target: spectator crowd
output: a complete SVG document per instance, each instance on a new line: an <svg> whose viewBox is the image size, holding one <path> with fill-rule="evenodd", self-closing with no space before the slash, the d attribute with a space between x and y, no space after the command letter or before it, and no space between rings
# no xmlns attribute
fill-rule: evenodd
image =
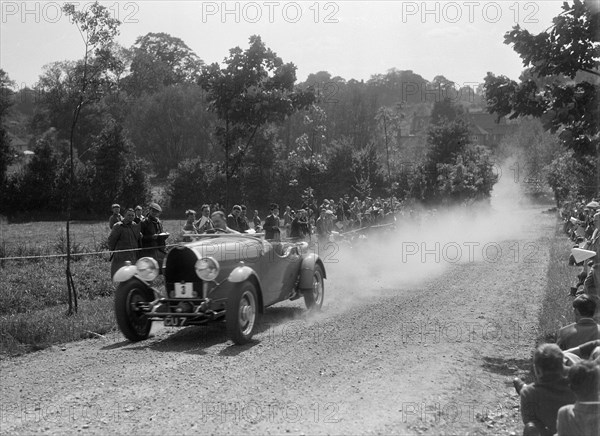
<svg viewBox="0 0 600 436"><path fill-rule="evenodd" d="M566 203L560 212L564 222L564 230L576 244L573 248L568 264L582 266L576 285L572 287L569 294L573 299L572 303L574 322L558 330L556 343L546 343L538 346L533 354L534 383L528 384L517 378L512 382L520 396L521 410L525 436L600 436L600 324L598 291L600 262L600 204L595 200L588 202Z"/></svg>

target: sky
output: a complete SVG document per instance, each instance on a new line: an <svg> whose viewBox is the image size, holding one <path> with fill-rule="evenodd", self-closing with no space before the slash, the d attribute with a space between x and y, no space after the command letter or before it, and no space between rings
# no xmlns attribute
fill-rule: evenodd
<svg viewBox="0 0 600 436"><path fill-rule="evenodd" d="M232 47L247 48L249 36L256 34L286 62L293 62L297 67L297 79L302 82L311 73L325 71L345 79L368 80L372 75L383 73L390 69L411 70L429 80L440 74L460 85L472 86L482 82L488 71L517 79L523 67L521 60L511 47L503 44L503 35L516 24L537 34L552 25L552 18L560 13L562 1L501 0L497 1L279 1L233 2L211 1L115 1L101 2L122 22L117 42L126 47L132 46L138 36L151 32L164 32L182 39L205 63L222 62ZM46 64L61 60L74 60L83 57L83 42L76 28L60 11L63 2L2 1L0 25L0 65L16 83L16 89L34 85ZM91 2L80 1L79 6L84 7Z"/></svg>

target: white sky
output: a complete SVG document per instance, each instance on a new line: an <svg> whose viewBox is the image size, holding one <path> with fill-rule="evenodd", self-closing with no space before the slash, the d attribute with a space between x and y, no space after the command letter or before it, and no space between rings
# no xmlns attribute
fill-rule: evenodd
<svg viewBox="0 0 600 436"><path fill-rule="evenodd" d="M511 47L503 44L503 35L516 23L536 33L550 27L553 17L560 13L562 1L389 1L337 1L333 2L291 1L224 2L218 1L148 1L102 1L122 22L117 42L128 47L141 35L151 32L165 32L180 38L207 63L223 61L229 49L236 46L247 47L249 35L256 34L286 62L292 62L298 67L297 76L300 81L305 80L308 74L323 70L348 79L368 79L372 74L383 73L393 67L403 70L412 70L430 81L436 75L441 74L461 85L481 82L487 71L516 79L523 68L521 61ZM83 45L77 29L58 11L63 2L0 1L1 10L0 31L0 65L17 84L18 88L34 85L45 64L55 61L82 57ZM79 0L82 6L90 3Z"/></svg>

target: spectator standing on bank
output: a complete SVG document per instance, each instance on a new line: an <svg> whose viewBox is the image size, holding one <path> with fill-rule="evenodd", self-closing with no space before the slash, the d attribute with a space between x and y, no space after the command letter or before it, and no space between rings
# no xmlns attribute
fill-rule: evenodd
<svg viewBox="0 0 600 436"><path fill-rule="evenodd" d="M161 222L158 217L162 211L161 207L156 203L151 203L149 206L149 211L146 217L141 223L142 243L142 247L146 250L142 251L144 256L152 257L161 265L166 251L163 245L165 241L158 236L163 233L163 227Z"/></svg>
<svg viewBox="0 0 600 436"><path fill-rule="evenodd" d="M134 210L135 212L134 222L137 224L142 224L140 223L144 220L143 211L142 207L139 205L137 206L136 206Z"/></svg>
<svg viewBox="0 0 600 436"><path fill-rule="evenodd" d="M255 231L259 233L262 229L262 222L259 216L258 211L259 210L254 210L253 218L252 219Z"/></svg>
<svg viewBox="0 0 600 436"><path fill-rule="evenodd" d="M284 214L283 213L284 226L286 234L286 238L291 236L291 228L292 222L294 218L292 215L291 211L291 207L287 204Z"/></svg>
<svg viewBox="0 0 600 436"><path fill-rule="evenodd" d="M134 222L135 213L133 209L126 209L125 216L122 221L115 223L108 238L108 246L111 251L118 251L111 254L111 279L118 269L125 265L125 261L129 261L133 264L138 260L138 251L125 251L121 252L121 250L135 250L139 248L141 239L140 225Z"/></svg>
<svg viewBox="0 0 600 436"><path fill-rule="evenodd" d="M266 217L264 225L265 235L265 239L270 240L281 240L279 224L279 208L276 203L272 203L270 207L271 214Z"/></svg>
<svg viewBox="0 0 600 436"><path fill-rule="evenodd" d="M113 204L111 208L112 208L112 212L113 212L109 219L109 229L113 230L112 229L115 224L123 220L123 216L120 213L120 205L118 204Z"/></svg>

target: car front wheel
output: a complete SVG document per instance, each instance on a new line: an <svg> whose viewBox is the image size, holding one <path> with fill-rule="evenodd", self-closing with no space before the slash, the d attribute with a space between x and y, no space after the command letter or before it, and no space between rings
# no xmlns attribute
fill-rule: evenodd
<svg viewBox="0 0 600 436"><path fill-rule="evenodd" d="M145 314L139 307L139 303L150 303L153 299L153 291L136 280L129 280L131 281L119 284L115 294L115 313L118 327L126 338L133 342L144 340L148 338L152 323Z"/></svg>
<svg viewBox="0 0 600 436"><path fill-rule="evenodd" d="M249 281L245 281L236 286L232 293L232 295L228 300L226 315L226 323L228 335L235 344L242 345L251 341L256 326L258 322L259 314L257 292L253 283Z"/></svg>
<svg viewBox="0 0 600 436"><path fill-rule="evenodd" d="M325 289L324 288L324 274L321 266L317 264L314 269L313 276L312 289L306 289L303 293L306 307L310 310L320 310L322 306L323 302Z"/></svg>

